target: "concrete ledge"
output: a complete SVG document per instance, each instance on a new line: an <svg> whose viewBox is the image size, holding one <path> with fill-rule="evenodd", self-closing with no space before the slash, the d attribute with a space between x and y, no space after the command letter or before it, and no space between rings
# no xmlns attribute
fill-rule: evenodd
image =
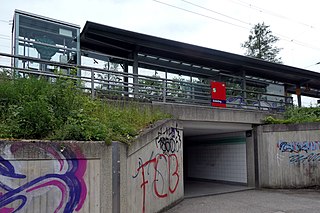
<svg viewBox="0 0 320 213"><path fill-rule="evenodd" d="M263 132L278 132L295 131L303 131L316 130L320 130L320 122L318 123L311 123L293 124L276 124L264 125L263 128Z"/></svg>
<svg viewBox="0 0 320 213"><path fill-rule="evenodd" d="M56 151L62 151L65 147L69 146L76 147L80 147L83 155L86 156L86 159L100 159L104 151L107 146L104 141L61 141L39 140L28 140L18 139L20 140L14 139L16 140L0 140L0 150L7 145L15 145L24 148L19 150L16 155L12 156L7 156L6 160L21 160L36 159L40 160L51 159L50 155L46 155L38 150L35 150L34 147L41 147L52 146L58 150Z"/></svg>
<svg viewBox="0 0 320 213"><path fill-rule="evenodd" d="M268 112L262 111L244 109L226 108L216 108L208 106L189 105L183 104L169 103L153 102L153 106L166 113L172 114L175 118L180 120L207 121L227 122L238 123L261 124L264 118L271 115L277 117L281 117L281 114L273 114Z"/></svg>
<svg viewBox="0 0 320 213"><path fill-rule="evenodd" d="M154 124L153 124L148 128L143 131L128 147L128 156L130 156L136 152L149 144L149 143L154 142L155 138L155 135L158 135L158 130L165 126L177 126L178 129L182 130L181 124L176 120L174 119L165 119L167 120L162 120L157 122Z"/></svg>

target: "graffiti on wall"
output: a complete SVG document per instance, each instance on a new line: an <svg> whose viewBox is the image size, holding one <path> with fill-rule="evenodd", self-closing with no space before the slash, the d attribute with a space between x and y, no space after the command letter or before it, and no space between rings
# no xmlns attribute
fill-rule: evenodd
<svg viewBox="0 0 320 213"><path fill-rule="evenodd" d="M159 131L155 141L156 141L156 147L161 149L162 150L164 154L179 152L180 148L181 150L181 145L182 141L181 138L180 133L177 126L175 127L167 127L164 129L161 128Z"/></svg>
<svg viewBox="0 0 320 213"><path fill-rule="evenodd" d="M279 141L277 144L277 148L280 152L281 153L289 153L289 163L293 163L317 162L320 161L320 141L312 141L294 142L296 141L291 142L283 141Z"/></svg>
<svg viewBox="0 0 320 213"><path fill-rule="evenodd" d="M285 104L281 102L277 102L267 101L266 100L262 101L257 101L253 103L249 104L246 102L244 98L240 96L235 96L237 97L231 97L227 98L226 103L235 108L252 109L257 109L269 111L273 111L284 112L285 110Z"/></svg>
<svg viewBox="0 0 320 213"><path fill-rule="evenodd" d="M140 187L142 191L142 212L144 213L146 210L146 199L150 197L149 192L153 192L153 198L158 199L165 198L175 193L178 187L180 179L179 168L179 155L177 152L181 149L182 143L181 137L178 129L173 127L168 127L170 128L160 129L159 133L155 140L156 146L155 151L152 151L150 157L145 160L140 157L138 161L138 165L132 178L137 180Z"/></svg>
<svg viewBox="0 0 320 213"><path fill-rule="evenodd" d="M26 166L15 166L17 163L12 160L6 160L9 159L14 159L13 157L16 152L25 148L26 144L18 143L16 144L6 145L4 149L4 154L0 158L0 213L6 213L17 212L26 208L33 198L43 196L54 188L61 192L56 197L60 198L58 205L53 208L55 209L47 209L47 212L65 212L67 213L81 210L87 195L87 189L84 177L87 166L87 162L80 149L74 146L61 147L57 145L39 144L35 145L29 144L34 150L45 153L52 162L57 163L55 171L37 176L30 179L27 175ZM40 170L42 168L35 168Z"/></svg>

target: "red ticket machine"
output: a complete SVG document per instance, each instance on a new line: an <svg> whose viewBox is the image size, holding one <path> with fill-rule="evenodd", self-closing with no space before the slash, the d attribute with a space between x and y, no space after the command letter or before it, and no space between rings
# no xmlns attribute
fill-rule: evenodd
<svg viewBox="0 0 320 213"><path fill-rule="evenodd" d="M216 82L212 81L211 84L211 105L214 107L221 107L225 108L226 106L226 84L223 82Z"/></svg>

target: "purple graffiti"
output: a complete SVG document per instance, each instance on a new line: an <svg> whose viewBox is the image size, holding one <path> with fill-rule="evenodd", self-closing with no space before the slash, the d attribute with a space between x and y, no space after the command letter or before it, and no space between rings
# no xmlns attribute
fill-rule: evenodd
<svg viewBox="0 0 320 213"><path fill-rule="evenodd" d="M59 171L52 173L43 175L23 184L18 187L14 188L6 184L0 179L0 186L6 193L0 193L0 213L8 213L17 212L24 207L36 195L39 190L44 189L49 190L53 187L56 187L61 193L61 199L58 205L52 212L56 213L61 211L67 213L81 210L87 195L87 190L84 178L87 166L87 161L81 152L77 147L64 147L63 151L60 154L57 150L61 149L56 145L49 145L40 144L36 145L30 145L38 149L44 151L53 159L57 160L60 166ZM0 177L3 176L14 179L25 179L26 175L17 173L11 162L0 156ZM10 147L11 153L14 153L26 145L15 144ZM19 206L12 208L11 204L16 201L19 201Z"/></svg>
<svg viewBox="0 0 320 213"><path fill-rule="evenodd" d="M7 161L0 156L0 175L13 178L24 178L27 176L20 174L16 174L15 171L14 167L12 165L9 161Z"/></svg>

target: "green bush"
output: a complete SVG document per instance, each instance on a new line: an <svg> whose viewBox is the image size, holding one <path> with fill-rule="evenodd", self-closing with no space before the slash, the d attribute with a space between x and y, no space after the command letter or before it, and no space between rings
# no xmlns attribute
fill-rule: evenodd
<svg viewBox="0 0 320 213"><path fill-rule="evenodd" d="M75 81L61 78L56 80L54 83L49 83L48 79L40 78L19 78L14 80L6 79L1 79L0 88L0 138L33 139L68 140L103 140L109 142L115 140L123 142L129 142L132 138L138 134L141 129L156 121L171 116L158 112L152 112L150 109L141 107L137 104L129 104L126 108L116 103L91 99L88 95L77 89Z"/></svg>
<svg viewBox="0 0 320 213"><path fill-rule="evenodd" d="M300 107L302 108L297 107L293 107L286 109L283 119L277 119L271 116L266 117L264 121L267 124L292 124L299 123L316 122L320 122L320 107L316 106L312 106L308 107Z"/></svg>
<svg viewBox="0 0 320 213"><path fill-rule="evenodd" d="M0 116L2 121L6 125L5 132L1 132L1 136L5 135L17 138L29 137L32 138L41 138L48 134L52 129L54 125L55 119L52 106L49 102L49 98L48 94L52 86L43 80L38 80L31 78L32 79L5 80L1 82L0 91Z"/></svg>

